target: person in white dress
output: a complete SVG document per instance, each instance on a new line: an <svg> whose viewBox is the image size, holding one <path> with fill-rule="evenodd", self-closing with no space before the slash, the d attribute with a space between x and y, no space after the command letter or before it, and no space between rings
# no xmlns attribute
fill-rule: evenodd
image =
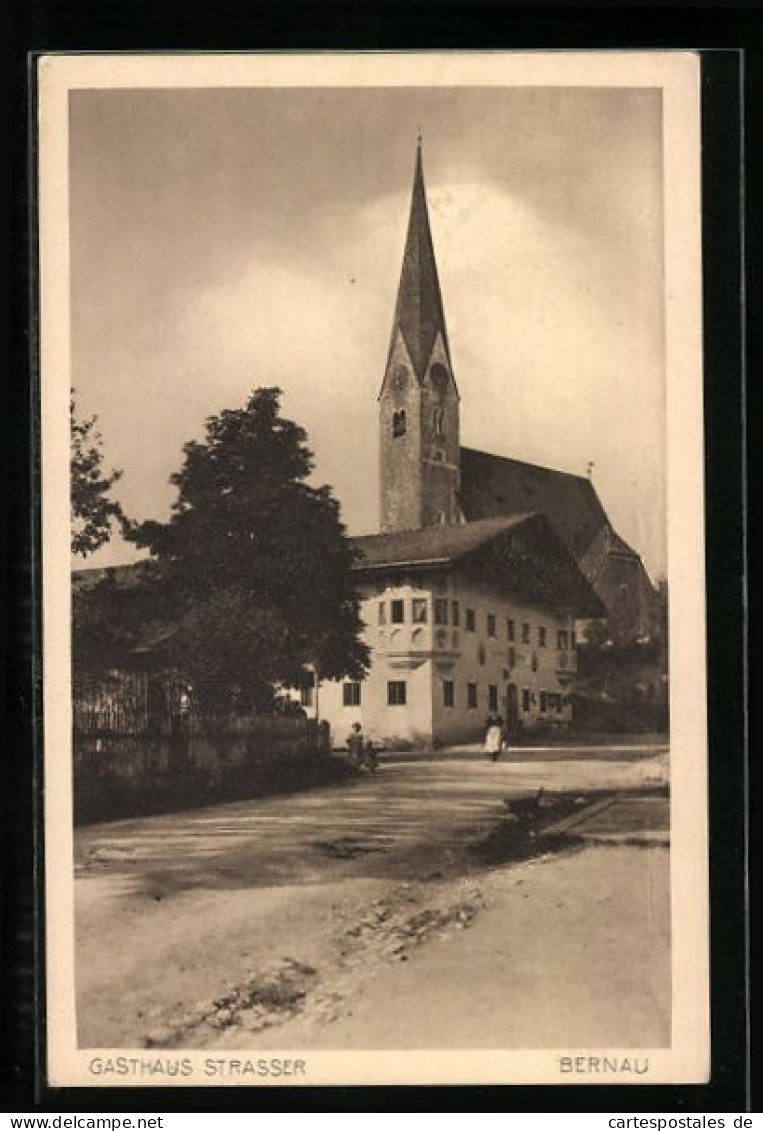
<svg viewBox="0 0 763 1131"><path fill-rule="evenodd" d="M503 730L503 721L499 715L492 715L488 717L484 742L484 751L491 757L494 762L499 758L503 744L504 733Z"/></svg>

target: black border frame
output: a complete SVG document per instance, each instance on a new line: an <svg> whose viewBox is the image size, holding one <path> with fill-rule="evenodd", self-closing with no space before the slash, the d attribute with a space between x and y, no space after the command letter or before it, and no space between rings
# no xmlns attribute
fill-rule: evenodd
<svg viewBox="0 0 763 1131"><path fill-rule="evenodd" d="M168 0L155 8L149 0L26 0L16 0L13 208L16 278L12 301L15 329L6 411L6 451L11 457L8 523L11 540L6 743L12 754L5 767L3 864L7 885L3 985L8 1006L1 1017L3 1097L15 1111L213 1111L240 1106L249 1110L384 1110L397 1104L444 1111L628 1111L695 1112L752 1110L748 1037L749 995L747 896L748 810L746 616L745 374L760 357L759 335L744 319L744 309L759 309L760 276L752 268L760 263L761 129L763 94L763 12L746 6L651 8L605 6L574 8L561 3L536 9L483 0L442 5L431 2L275 4L237 0L215 0L215 5ZM39 545L39 441L36 394L37 317L33 123L35 119L34 54L50 51L347 50L466 48L610 49L703 49L703 195L707 557L710 748L712 1076L707 1085L571 1085L471 1087L185 1088L51 1088L44 1081L43 892L42 824Z"/></svg>

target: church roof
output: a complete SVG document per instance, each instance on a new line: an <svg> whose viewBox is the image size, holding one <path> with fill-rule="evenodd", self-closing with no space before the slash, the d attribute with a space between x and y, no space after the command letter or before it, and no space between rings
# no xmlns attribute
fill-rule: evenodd
<svg viewBox="0 0 763 1131"><path fill-rule="evenodd" d="M591 481L585 477L461 447L461 478L460 501L464 516L468 522L520 512L537 511L546 514L557 534L578 560L603 527L609 527L608 519ZM625 550L630 549L618 538Z"/></svg>
<svg viewBox="0 0 763 1131"><path fill-rule="evenodd" d="M444 347L449 352L443 307L428 214L423 174L421 147L419 143L417 154L408 228L404 252L402 269L395 310L390 351L391 356L398 330L402 335L418 379L423 380L438 332L442 335Z"/></svg>
<svg viewBox="0 0 763 1131"><path fill-rule="evenodd" d="M634 558L638 556L634 550L617 534L608 522L599 531L579 559L579 566L584 574L592 584L596 584L611 554Z"/></svg>
<svg viewBox="0 0 763 1131"><path fill-rule="evenodd" d="M459 524L443 524L414 530L356 537L350 539L352 548L358 553L355 570L377 569L411 565L448 565L473 552L491 541L503 532L526 522L531 515L515 515Z"/></svg>

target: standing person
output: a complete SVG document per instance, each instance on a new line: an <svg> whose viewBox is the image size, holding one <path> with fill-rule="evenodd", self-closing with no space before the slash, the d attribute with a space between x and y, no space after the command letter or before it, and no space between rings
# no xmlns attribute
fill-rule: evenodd
<svg viewBox="0 0 763 1131"><path fill-rule="evenodd" d="M371 739L367 739L363 751L362 759L364 764L372 774L376 774L378 767L378 757L374 743Z"/></svg>
<svg viewBox="0 0 763 1131"><path fill-rule="evenodd" d="M511 735L511 727L508 719L503 724L501 730L501 741L500 748L502 753L508 751L510 747Z"/></svg>
<svg viewBox="0 0 763 1131"><path fill-rule="evenodd" d="M191 699L189 688L185 687L180 689L175 706L170 718L170 767L173 772L183 774L189 770L190 746Z"/></svg>
<svg viewBox="0 0 763 1131"><path fill-rule="evenodd" d="M486 731L484 743L484 750L491 758L495 763L497 761L501 751L503 730L503 721L500 716L491 714L488 718L486 725Z"/></svg>
<svg viewBox="0 0 763 1131"><path fill-rule="evenodd" d="M363 760L364 742L360 722L352 723L352 728L350 734L347 739L347 744L349 759L354 768L360 769Z"/></svg>

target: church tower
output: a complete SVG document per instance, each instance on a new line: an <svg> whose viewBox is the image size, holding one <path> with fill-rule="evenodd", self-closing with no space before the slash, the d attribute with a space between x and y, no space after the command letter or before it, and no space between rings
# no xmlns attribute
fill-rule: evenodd
<svg viewBox="0 0 763 1131"><path fill-rule="evenodd" d="M454 380L426 200L422 162L421 143L419 139L407 235L387 363L379 399L380 412L381 532L386 533L460 521L459 494L460 467L459 396Z"/></svg>

